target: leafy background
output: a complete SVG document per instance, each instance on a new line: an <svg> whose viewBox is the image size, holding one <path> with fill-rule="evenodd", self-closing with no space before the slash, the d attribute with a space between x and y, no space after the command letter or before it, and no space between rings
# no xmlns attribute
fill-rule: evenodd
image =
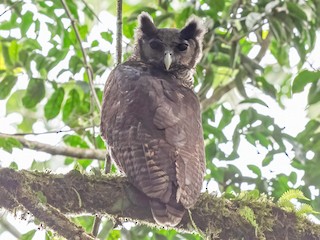
<svg viewBox="0 0 320 240"><path fill-rule="evenodd" d="M290 188L301 189L316 212L320 210L319 186L320 178L320 88L319 52L320 3L316 0L304 1L287 0L281 1L267 1L263 0L249 1L214 0L208 1L127 0L123 2L123 38L124 61L132 50L137 15L142 11L147 11L152 15L156 24L161 27L182 27L190 15L194 14L204 19L208 27L204 45L204 56L196 70L195 89L202 105L204 135L206 147L207 171L204 184L208 191L231 197L243 190L256 189L277 199ZM0 113L1 131L12 134L24 135L28 138L58 146L64 145L82 148L106 149L99 133L99 110L96 106L90 85L87 69L91 68L94 75L94 87L96 94L101 102L104 82L115 63L115 5L114 1L78 0L68 0L67 5L77 26L86 55L87 66L84 62L79 42L60 1L47 1L29 0L19 1L5 0L0 6ZM15 169L25 168L43 171L47 169L62 173L75 168L87 173L103 171L105 162L91 159L75 159L68 157L59 157L24 149L14 138L0 138L0 161L2 167L9 166ZM120 237L128 239L200 239L200 236L183 234L171 231L127 224L114 229L111 221L104 218L98 236L103 239L116 239ZM0 219L0 233L11 232L16 238L29 239L45 235L45 239L54 239L53 233L36 225L28 225L27 231L21 232L14 227L12 217L5 212ZM94 216L73 217L73 221L81 225L90 232L93 224ZM290 107L297 111L289 112Z"/></svg>

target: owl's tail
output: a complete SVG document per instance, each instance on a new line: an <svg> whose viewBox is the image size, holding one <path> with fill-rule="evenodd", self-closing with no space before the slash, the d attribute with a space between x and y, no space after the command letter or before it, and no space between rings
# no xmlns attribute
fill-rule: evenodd
<svg viewBox="0 0 320 240"><path fill-rule="evenodd" d="M175 199L173 200L169 199L171 200L167 203L164 203L156 199L151 199L150 202L151 209L153 217L158 224L160 225L173 227L180 223L184 214L185 210L183 206L179 203L177 203Z"/></svg>

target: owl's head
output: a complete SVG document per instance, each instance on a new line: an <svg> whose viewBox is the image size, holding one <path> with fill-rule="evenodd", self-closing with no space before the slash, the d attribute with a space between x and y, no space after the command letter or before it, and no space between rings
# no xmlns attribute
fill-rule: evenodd
<svg viewBox="0 0 320 240"><path fill-rule="evenodd" d="M199 19L194 17L190 18L184 28L180 29L170 28L157 28L154 24L152 19L149 14L144 12L140 14L138 19L139 23L136 33L135 57L137 57L142 61L162 70L170 72L176 71L180 69L193 69L201 58L202 54L202 45L203 37L206 31L206 29Z"/></svg>

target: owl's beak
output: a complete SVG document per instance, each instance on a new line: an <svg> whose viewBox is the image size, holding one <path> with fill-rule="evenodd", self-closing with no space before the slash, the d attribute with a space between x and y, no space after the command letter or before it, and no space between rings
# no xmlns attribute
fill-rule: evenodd
<svg viewBox="0 0 320 240"><path fill-rule="evenodd" d="M169 70L172 62L172 52L168 51L165 52L164 60L164 64L166 68L166 70Z"/></svg>

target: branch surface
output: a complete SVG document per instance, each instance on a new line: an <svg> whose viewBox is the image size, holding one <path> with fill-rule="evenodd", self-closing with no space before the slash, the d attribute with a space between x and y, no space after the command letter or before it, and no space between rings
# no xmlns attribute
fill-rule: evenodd
<svg viewBox="0 0 320 240"><path fill-rule="evenodd" d="M46 204L64 214L76 215L85 213L107 215L138 222L155 226L151 213L147 197L130 185L125 177L111 176L100 177L83 175L76 171L72 171L65 175L61 175L28 171L16 171L4 167L0 172L0 189L5 189L0 196L0 206L10 210L17 206L5 204L8 198L13 199L33 214L38 213L34 197L35 193L45 196ZM211 239L264 239L276 239L305 240L320 239L320 226L313 223L304 218L299 218L293 213L282 210L265 197L253 200L229 200L204 193L191 211L192 218L198 229ZM194 231L189 217L187 213L177 228L178 231L190 232ZM252 226L241 213L245 207L252 209L256 218L257 227ZM52 221L50 213L46 218L39 219L44 222ZM62 230L57 230L59 234L64 235ZM32 204L25 206L29 199Z"/></svg>
<svg viewBox="0 0 320 240"><path fill-rule="evenodd" d="M117 0L117 22L116 45L116 65L118 65L121 63L122 55L122 0Z"/></svg>
<svg viewBox="0 0 320 240"><path fill-rule="evenodd" d="M92 149L86 149L74 147L66 146L55 146L35 141L28 140L21 136L0 133L0 138L12 138L18 140L23 146L24 147L33 150L45 152L54 155L60 155L67 156L75 158L84 159L91 159L104 160L106 155L106 151L104 150Z"/></svg>

